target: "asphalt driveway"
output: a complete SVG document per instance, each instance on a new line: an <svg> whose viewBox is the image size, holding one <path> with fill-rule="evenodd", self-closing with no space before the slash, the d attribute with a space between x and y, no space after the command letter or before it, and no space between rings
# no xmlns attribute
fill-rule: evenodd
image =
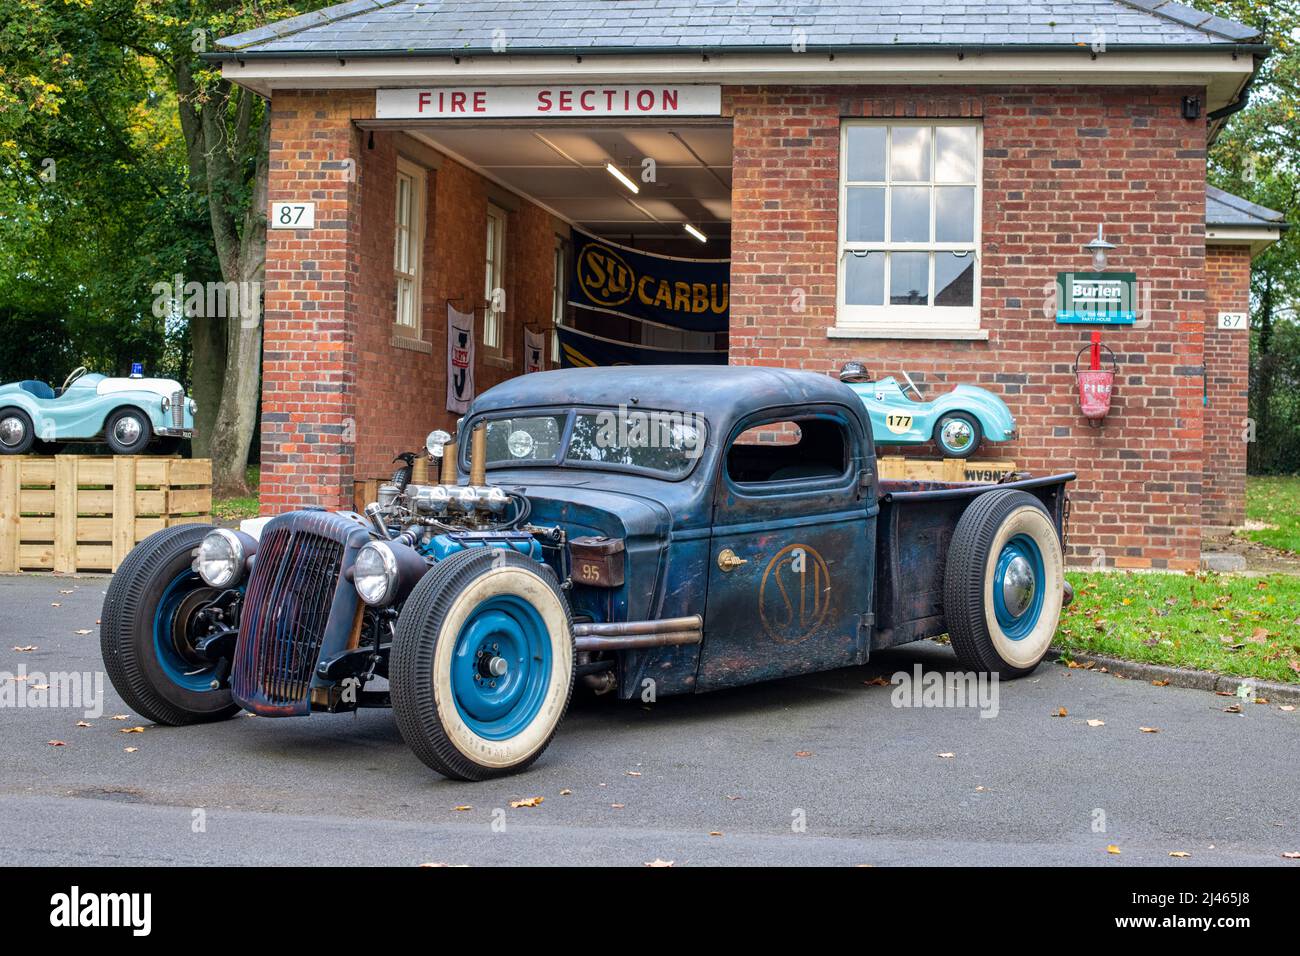
<svg viewBox="0 0 1300 956"><path fill-rule="evenodd" d="M956 666L949 648L927 644L876 656L871 665L650 705L579 696L548 753L525 775L478 785L444 781L410 755L387 712L274 720L244 716L197 728L158 728L131 714L106 682L103 716L87 720L80 709L15 707L9 694L0 713L0 864L61 864L640 864L658 859L677 864L1127 864L1300 866L1280 854L1299 850L1300 712L1246 702L1239 714L1224 711L1235 702L1206 692L1165 687L1054 665L999 687L997 717L983 718L975 708L894 707L895 688L870 681L919 664L942 671ZM97 623L106 577L0 576L0 679L16 692L53 671L100 672ZM510 803L542 796L537 806L511 808Z"/></svg>

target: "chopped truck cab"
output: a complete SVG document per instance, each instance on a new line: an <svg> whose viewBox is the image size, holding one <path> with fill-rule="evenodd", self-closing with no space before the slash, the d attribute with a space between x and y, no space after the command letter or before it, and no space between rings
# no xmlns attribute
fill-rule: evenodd
<svg viewBox="0 0 1300 956"><path fill-rule="evenodd" d="M411 484L411 455L363 514L306 509L248 523L243 531L184 525L157 532L132 551L109 585L102 618L102 650L111 681L132 708L160 724L185 724L228 718L242 708L267 717L391 705L404 740L427 765L451 778L478 780L522 770L539 757L560 724L576 682L625 698L690 693L864 663L872 651L947 633L962 666L1011 678L1033 670L1046 652L1070 592L1063 575L1062 536L1069 474L989 484L879 481L867 412L851 388L827 376L771 367L678 367L562 369L514 378L480 395L463 421L458 443L439 431L430 436L429 455L441 460L439 484Z"/></svg>

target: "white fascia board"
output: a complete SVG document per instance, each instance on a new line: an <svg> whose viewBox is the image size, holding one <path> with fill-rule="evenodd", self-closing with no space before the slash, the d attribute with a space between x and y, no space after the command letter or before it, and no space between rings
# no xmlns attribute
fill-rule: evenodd
<svg viewBox="0 0 1300 956"><path fill-rule="evenodd" d="M1258 227L1248 226L1221 226L1219 227L1206 227L1206 245L1245 245L1250 247L1252 259L1281 237L1281 228L1262 226Z"/></svg>
<svg viewBox="0 0 1300 956"><path fill-rule="evenodd" d="M1253 70L1253 58L1215 50L1152 52L1111 51L1093 56L1085 49L1057 52L968 52L959 57L958 51L878 53L731 54L551 55L465 57L439 56L336 58L259 58L222 61L223 77L269 96L277 89L329 89L541 83L567 84L670 81L674 83L754 84L913 85L996 84L1186 86L1209 88L1208 111L1230 103Z"/></svg>

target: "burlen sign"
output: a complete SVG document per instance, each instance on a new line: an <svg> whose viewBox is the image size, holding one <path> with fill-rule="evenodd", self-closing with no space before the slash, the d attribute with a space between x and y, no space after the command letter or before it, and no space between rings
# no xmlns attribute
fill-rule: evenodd
<svg viewBox="0 0 1300 956"><path fill-rule="evenodd" d="M380 89L376 91L376 119L450 119L615 117L716 116L721 114L721 87L714 85L676 85L649 84L630 86L577 86L567 85Z"/></svg>
<svg viewBox="0 0 1300 956"><path fill-rule="evenodd" d="M1064 324L1130 325L1135 323L1137 306L1137 286L1135 273L1062 272L1057 274L1057 302L1056 323Z"/></svg>

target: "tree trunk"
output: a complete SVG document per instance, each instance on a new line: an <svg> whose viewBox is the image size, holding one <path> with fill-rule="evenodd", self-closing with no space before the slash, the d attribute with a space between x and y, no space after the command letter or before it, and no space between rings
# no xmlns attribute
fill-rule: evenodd
<svg viewBox="0 0 1300 956"><path fill-rule="evenodd" d="M226 366L226 330L221 322L196 317L189 322L192 355L191 368L191 393L197 404L197 409L192 447L194 457L211 458L211 440L221 396Z"/></svg>
<svg viewBox="0 0 1300 956"><path fill-rule="evenodd" d="M210 447L213 464L213 493L221 498L249 493L246 475L251 439L255 428L261 375L262 343L262 282L265 272L265 208L267 196L270 119L268 111L259 128L253 185L239 237L233 276L226 272L227 257L222 255L223 279L239 283L241 305L249 306L252 312L226 317L226 363L220 403L213 429Z"/></svg>

